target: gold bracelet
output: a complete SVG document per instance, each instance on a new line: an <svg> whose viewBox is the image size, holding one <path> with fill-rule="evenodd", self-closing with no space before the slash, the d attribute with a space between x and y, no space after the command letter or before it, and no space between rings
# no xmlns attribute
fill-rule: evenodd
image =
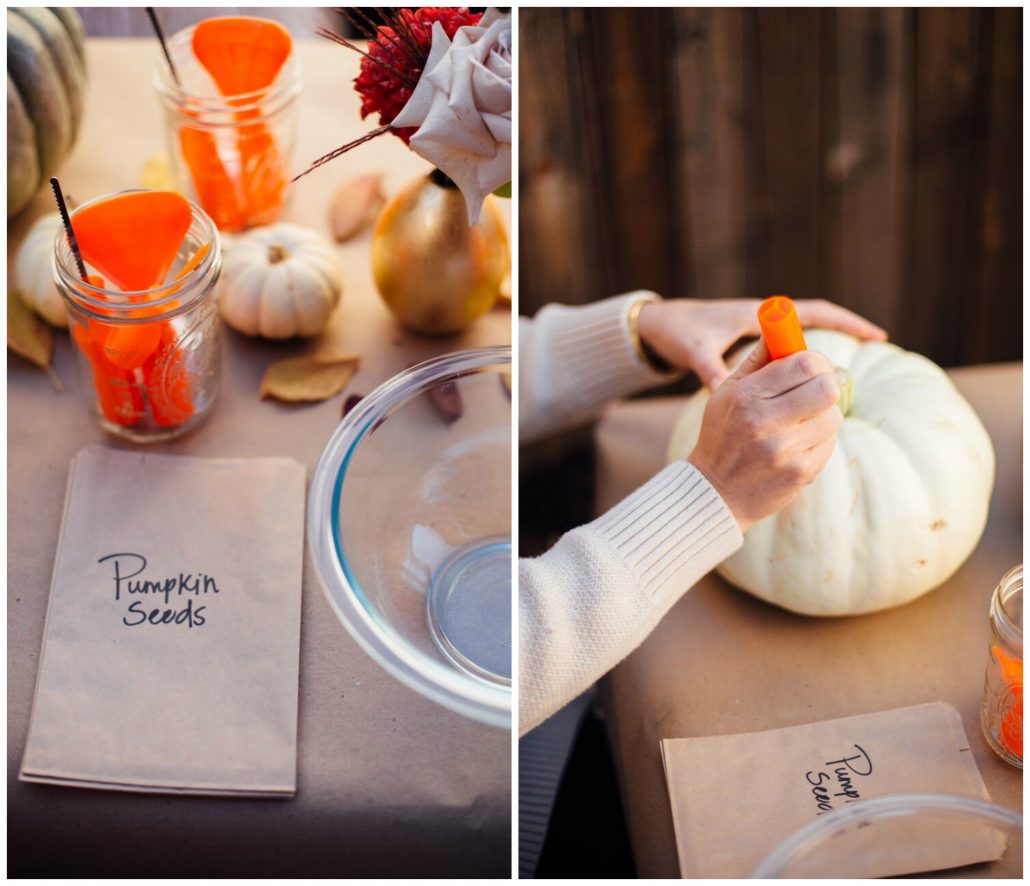
<svg viewBox="0 0 1030 886"><path fill-rule="evenodd" d="M633 303L630 307L628 314L629 331L633 345L642 363L653 371L660 374L668 374L673 369L642 341L639 331L639 314L645 305L656 300L651 298L642 298Z"/></svg>

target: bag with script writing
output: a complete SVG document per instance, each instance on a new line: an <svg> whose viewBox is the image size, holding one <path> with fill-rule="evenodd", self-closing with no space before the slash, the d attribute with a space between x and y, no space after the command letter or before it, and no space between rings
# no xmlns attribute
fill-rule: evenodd
<svg viewBox="0 0 1030 886"><path fill-rule="evenodd" d="M20 774L21 780L71 786L168 793L285 796L295 792L301 576L303 549L304 467L289 459L203 459L124 451L90 445L73 459L51 589L33 709ZM47 590L21 588L22 595Z"/></svg>
<svg viewBox="0 0 1030 886"><path fill-rule="evenodd" d="M745 877L787 837L816 818L874 797L900 793L936 793L990 799L974 762L958 711L943 702L934 703L768 731L699 738L664 739L662 752L671 803L681 872L686 877ZM855 858L849 858L847 844L842 841L828 869L813 873L824 877L872 876L881 877L937 870L1000 858L1005 846L1004 836L985 827L950 826L913 819L902 832L895 830L893 839L867 840Z"/></svg>

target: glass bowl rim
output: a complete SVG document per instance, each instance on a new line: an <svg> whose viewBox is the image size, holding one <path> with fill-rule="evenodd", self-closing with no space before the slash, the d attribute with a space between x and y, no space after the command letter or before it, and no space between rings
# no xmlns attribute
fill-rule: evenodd
<svg viewBox="0 0 1030 886"><path fill-rule="evenodd" d="M436 357L394 375L361 400L337 426L326 445L313 474L308 507L308 547L324 593L345 628L371 658L402 683L451 710L495 726L510 728L512 691L511 686L496 686L465 674L419 650L380 617L370 605L350 571L338 545L337 519L339 497L350 459L370 430L399 408L435 384L473 374L476 370L511 365L511 348L506 346L463 350Z"/></svg>
<svg viewBox="0 0 1030 886"><path fill-rule="evenodd" d="M1022 829L1023 818L1021 813L989 801L968 796L922 793L899 793L879 796L842 808L809 822L788 836L769 852L747 877L751 879L768 879L781 877L789 864L839 827L859 822L866 818L885 818L929 812L942 812L946 814L971 814L1003 827L1010 832Z"/></svg>

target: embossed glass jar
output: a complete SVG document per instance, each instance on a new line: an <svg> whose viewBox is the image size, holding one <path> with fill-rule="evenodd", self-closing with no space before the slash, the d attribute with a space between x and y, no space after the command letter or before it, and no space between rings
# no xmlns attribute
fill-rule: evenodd
<svg viewBox="0 0 1030 886"><path fill-rule="evenodd" d="M63 227L56 236L53 263L55 281L68 309L70 335L81 358L83 372L82 389L103 428L110 433L135 442L155 442L179 436L196 427L210 411L219 390L221 357L218 315L214 290L221 268L220 240L214 222L192 202L192 220L166 283L150 290L129 292L104 288L103 281L93 276L94 284L81 279ZM71 213L73 230L77 213L113 195L107 195L84 204Z"/></svg>
<svg viewBox="0 0 1030 886"><path fill-rule="evenodd" d="M302 67L296 52L291 52L273 83L267 89L233 95L222 95L193 52L194 25L175 33L168 41L168 50L176 67L177 81L162 59L154 71L154 86L163 107L168 154L177 189L201 205L223 232L235 232L272 223L281 217L290 192L291 167L297 139L298 109L296 101L302 88Z"/></svg>
<svg viewBox="0 0 1030 886"><path fill-rule="evenodd" d="M981 723L985 738L998 755L1014 766L1022 768L1023 744L1022 670L1023 648L1023 567L1021 563L1005 574L994 591L990 611L990 635L981 718Z"/></svg>

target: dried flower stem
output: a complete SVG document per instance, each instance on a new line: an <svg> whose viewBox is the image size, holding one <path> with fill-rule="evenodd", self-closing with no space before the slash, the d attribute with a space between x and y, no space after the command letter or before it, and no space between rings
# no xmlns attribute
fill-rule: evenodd
<svg viewBox="0 0 1030 886"><path fill-rule="evenodd" d="M373 10L383 22L382 27L360 8L356 7L352 11L341 7L337 10L357 30L368 40L377 41L381 38L387 40L395 46L410 53L413 58L420 59L424 65L427 56L426 51L421 47L412 32L409 24L402 11L375 7ZM383 27L389 28L391 33L384 32ZM408 82L409 88L415 88Z"/></svg>
<svg viewBox="0 0 1030 886"><path fill-rule="evenodd" d="M374 130L348 143L321 157L315 161L303 172L294 177L291 181L291 183L296 181L319 167L341 155L362 144L372 140L388 132L393 128L389 125L385 125Z"/></svg>
<svg viewBox="0 0 1030 886"><path fill-rule="evenodd" d="M325 28L319 28L317 32L319 35L327 38L338 44L357 52L361 55L401 80L408 88L413 89L418 84L408 75L401 72L379 59L364 51L354 44L346 39Z"/></svg>

